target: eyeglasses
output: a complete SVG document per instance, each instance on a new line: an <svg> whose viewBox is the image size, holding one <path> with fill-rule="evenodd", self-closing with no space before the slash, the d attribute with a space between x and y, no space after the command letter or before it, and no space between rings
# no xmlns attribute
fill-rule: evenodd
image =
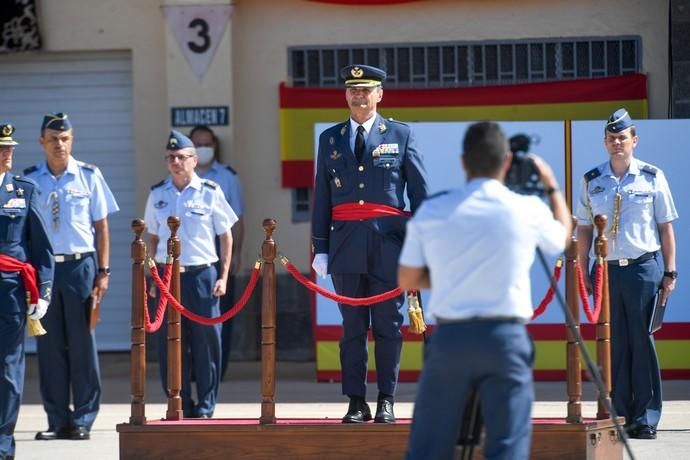
<svg viewBox="0 0 690 460"><path fill-rule="evenodd" d="M166 161L169 163L174 163L176 160L180 162L183 162L189 158L196 156L190 154L186 155L180 154L169 154L165 156Z"/></svg>

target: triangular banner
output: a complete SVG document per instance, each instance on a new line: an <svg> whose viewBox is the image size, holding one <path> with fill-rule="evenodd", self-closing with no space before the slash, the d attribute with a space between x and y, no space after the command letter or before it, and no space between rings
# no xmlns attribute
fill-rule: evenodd
<svg viewBox="0 0 690 460"><path fill-rule="evenodd" d="M169 27L197 79L201 82L207 71L218 47L230 18L232 10L232 5L195 5L193 6L165 6L161 7Z"/></svg>

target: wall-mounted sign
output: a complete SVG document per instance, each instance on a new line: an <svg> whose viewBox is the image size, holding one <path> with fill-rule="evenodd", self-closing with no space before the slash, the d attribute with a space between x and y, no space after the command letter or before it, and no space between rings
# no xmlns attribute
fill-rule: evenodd
<svg viewBox="0 0 690 460"><path fill-rule="evenodd" d="M228 5L211 5L207 6L163 6L162 10L171 31L198 80L202 81L208 69L231 16L232 6Z"/></svg>
<svg viewBox="0 0 690 460"><path fill-rule="evenodd" d="M220 126L227 126L229 123L229 106L212 106L210 107L175 107L171 108L171 125L174 127L195 126L199 125Z"/></svg>

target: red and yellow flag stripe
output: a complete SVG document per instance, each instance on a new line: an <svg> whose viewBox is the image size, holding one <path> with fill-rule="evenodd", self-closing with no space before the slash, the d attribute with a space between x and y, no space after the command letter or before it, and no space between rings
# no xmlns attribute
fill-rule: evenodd
<svg viewBox="0 0 690 460"><path fill-rule="evenodd" d="M619 77L466 88L410 89L385 89L380 111L385 116L408 122L422 122L472 121L488 119L506 121L567 120L605 119L615 109L625 106L633 118L648 118L646 76L642 74L632 74ZM280 102L279 120L283 187L313 187L314 123L333 123L344 121L348 115L343 89L293 88L281 83L279 90Z"/></svg>

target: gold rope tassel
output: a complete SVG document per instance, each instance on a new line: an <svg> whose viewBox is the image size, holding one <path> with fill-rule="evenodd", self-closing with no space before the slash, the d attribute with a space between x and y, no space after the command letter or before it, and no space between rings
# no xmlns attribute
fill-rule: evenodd
<svg viewBox="0 0 690 460"><path fill-rule="evenodd" d="M409 330L412 333L420 335L426 331L427 327L423 318L423 313L420 305L417 291L407 291L408 304Z"/></svg>
<svg viewBox="0 0 690 460"><path fill-rule="evenodd" d="M29 319L27 314L27 325L28 335L31 337L45 335L47 332L43 327L40 320ZM30 305L30 295L28 291L26 293L26 299L27 305Z"/></svg>

